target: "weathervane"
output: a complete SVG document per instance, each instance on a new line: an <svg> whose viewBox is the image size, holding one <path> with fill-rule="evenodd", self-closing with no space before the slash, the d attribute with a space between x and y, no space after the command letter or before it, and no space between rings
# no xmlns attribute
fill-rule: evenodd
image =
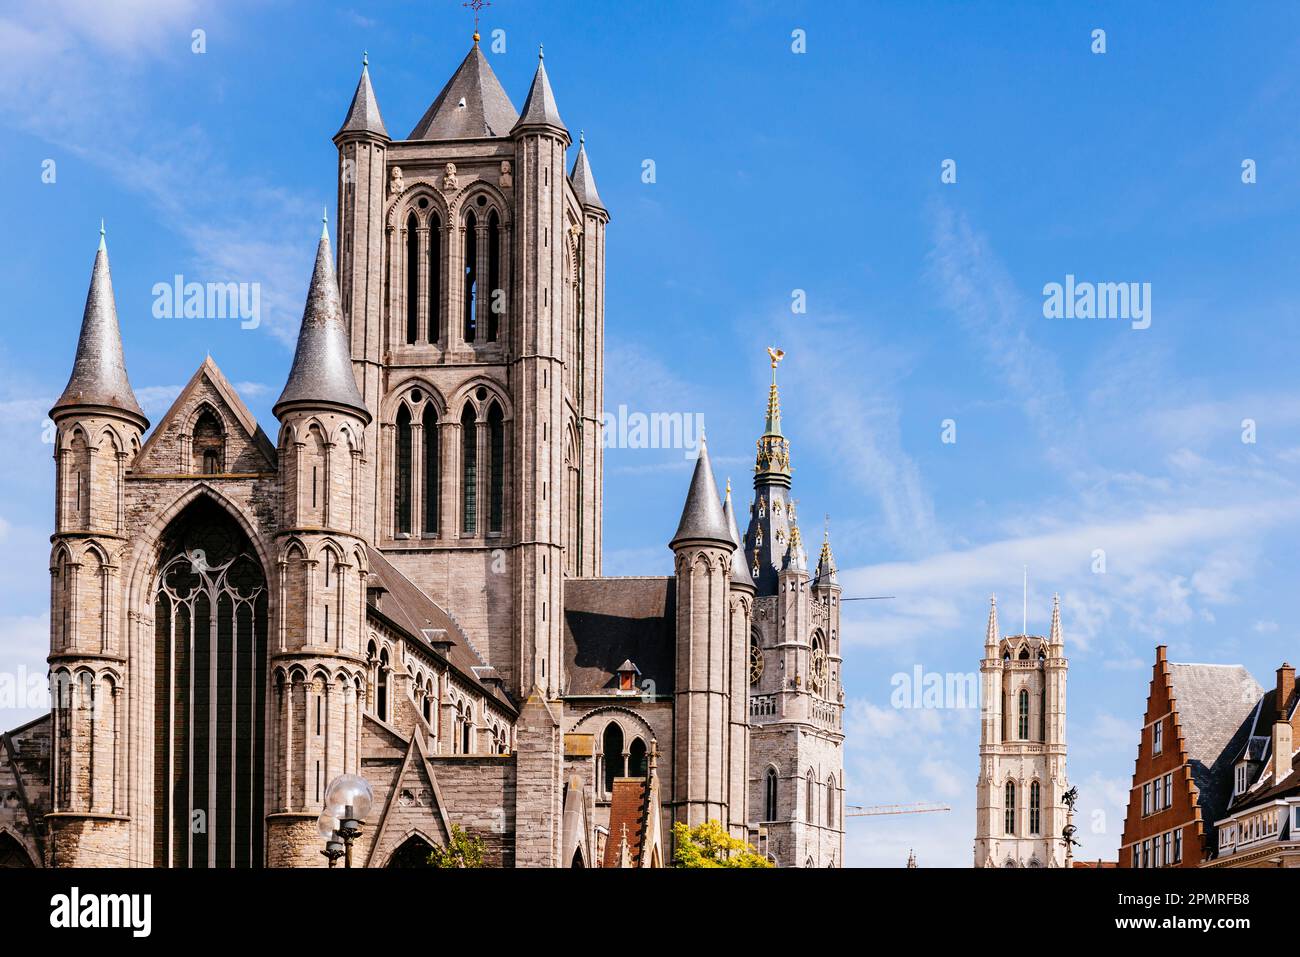
<svg viewBox="0 0 1300 957"><path fill-rule="evenodd" d="M473 39L477 43L480 38L479 33L479 28L480 12L482 8L492 5L490 0L467 0L461 4L474 12L475 24Z"/></svg>

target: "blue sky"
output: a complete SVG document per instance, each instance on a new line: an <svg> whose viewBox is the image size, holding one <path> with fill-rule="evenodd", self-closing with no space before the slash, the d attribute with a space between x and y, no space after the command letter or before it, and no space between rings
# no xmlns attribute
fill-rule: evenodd
<svg viewBox="0 0 1300 957"><path fill-rule="evenodd" d="M506 30L506 51L490 62L519 107L542 43L559 108L571 130L585 129L594 173L609 210L606 407L703 413L716 468L744 489L762 419L769 343L786 349L781 388L806 539L816 540L826 512L847 595L897 595L851 606L845 624L849 802L947 801L952 814L851 820L848 863L900 866L913 846L922 866L970 863L978 722L974 711L891 708L891 675L977 669L990 591L1000 594L1004 631L1019 631L1022 566L1029 565L1029 630L1045 632L1052 593L1060 592L1069 658L1069 774L1081 792L1083 856L1115 856L1155 644L1167 642L1173 660L1245 663L1266 687L1283 658L1296 659L1300 438L1295 291L1300 181L1298 10L1256 4L1179 7L1145 4L497 3L487 10L482 31ZM69 371L101 215L105 220L131 381L155 422L209 350L270 434L313 257L322 203L333 213L337 130L356 82L363 48L390 133L407 133L468 49L471 20L460 4L62 0L0 13L0 433L7 453L0 462L0 669L44 673L52 467L41 424ZM691 464L680 451L612 450L606 459L606 573L663 573ZM261 282L264 322L153 319L151 287L179 273L192 280ZM1152 284L1152 324L1043 318L1041 288L1065 278ZM939 182L944 159L957 161L957 183ZM1241 183L1242 160L1255 160L1258 183ZM941 443L942 420L956 420L957 443ZM807 292L807 314L791 312L793 290ZM1091 53L1093 29L1106 30L1106 53ZM191 53L193 29L206 31L206 53ZM791 52L793 30L806 30L806 53ZM34 712L0 709L6 728ZM1106 574L1092 573L1094 549L1106 550ZM641 182L643 160L655 160L656 183ZM1256 442L1242 442L1242 420L1255 420ZM44 160L56 161L56 182L42 183Z"/></svg>

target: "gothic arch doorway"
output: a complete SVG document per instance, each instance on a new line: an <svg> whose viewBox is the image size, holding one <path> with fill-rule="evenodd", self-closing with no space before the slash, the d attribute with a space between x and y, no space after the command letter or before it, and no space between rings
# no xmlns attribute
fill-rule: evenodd
<svg viewBox="0 0 1300 957"><path fill-rule="evenodd" d="M12 834L6 832L0 832L0 869L19 868L32 868L36 866L25 848Z"/></svg>
<svg viewBox="0 0 1300 957"><path fill-rule="evenodd" d="M267 582L253 545L233 517L206 496L191 503L171 522L161 540L157 575L153 585L155 643L154 826L154 862L163 867L260 867L264 858L264 811L262 766L265 755L265 710L267 647Z"/></svg>
<svg viewBox="0 0 1300 957"><path fill-rule="evenodd" d="M428 868L432 866L429 859L433 849L431 844L420 835L413 834L394 851L387 864L387 868Z"/></svg>

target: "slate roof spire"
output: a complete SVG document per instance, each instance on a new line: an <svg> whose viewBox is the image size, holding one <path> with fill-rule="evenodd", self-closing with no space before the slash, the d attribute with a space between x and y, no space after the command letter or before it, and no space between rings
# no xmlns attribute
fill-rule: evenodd
<svg viewBox="0 0 1300 957"><path fill-rule="evenodd" d="M825 531L818 564L815 575L817 586L838 586L837 572L829 540L829 526Z"/></svg>
<svg viewBox="0 0 1300 957"><path fill-rule="evenodd" d="M1060 616L1059 595L1054 595L1050 630L1049 637L1049 645L1055 649L1059 649L1063 647L1063 634Z"/></svg>
<svg viewBox="0 0 1300 957"><path fill-rule="evenodd" d="M582 206L606 210L599 196L585 148L585 136L580 132L580 148L570 175L570 180L578 200Z"/></svg>
<svg viewBox="0 0 1300 957"><path fill-rule="evenodd" d="M567 128L560 116L544 65L544 55L540 44L538 65L521 114L515 126L516 130L529 127L546 127L558 130L564 133L567 141Z"/></svg>
<svg viewBox="0 0 1300 957"><path fill-rule="evenodd" d="M349 340L342 317L339 292L335 274L327 227L323 222L314 269L306 300L297 346L288 380L272 412L283 421L284 413L299 407L314 409L331 408L358 414L369 423L371 416L357 387L352 365Z"/></svg>
<svg viewBox="0 0 1300 957"><path fill-rule="evenodd" d="M507 136L515 126L519 116L476 41L465 58L408 137L412 140L448 140Z"/></svg>
<svg viewBox="0 0 1300 957"><path fill-rule="evenodd" d="M782 434L780 403L776 374L777 366L785 355L783 350L769 347L768 352L771 362L772 377L768 397L764 432L758 441L755 471L755 487L774 484L790 487L789 441Z"/></svg>
<svg viewBox="0 0 1300 957"><path fill-rule="evenodd" d="M388 135L383 121L371 83L368 71L368 53L363 53L363 67L359 81L346 117L335 138L350 134L368 134L389 139Z"/></svg>
<svg viewBox="0 0 1300 957"><path fill-rule="evenodd" d="M743 585L753 589L755 585L753 578L746 564L746 558L742 540L739 534L732 501L730 479L727 479L724 504L724 515L728 524L730 534L736 546L731 559L731 581L735 584Z"/></svg>
<svg viewBox="0 0 1300 957"><path fill-rule="evenodd" d="M72 373L62 394L51 410L51 419L58 411L82 407L93 407L116 410L135 420L142 430L148 428L148 421L135 398L126 370L103 224L101 220L100 236L91 276Z"/></svg>
<svg viewBox="0 0 1300 957"><path fill-rule="evenodd" d="M701 437L700 447L693 475L677 531L669 546L675 549L679 544L694 541L715 542L734 549L736 541L728 527L726 518L717 490L708 454L706 441Z"/></svg>
<svg viewBox="0 0 1300 957"><path fill-rule="evenodd" d="M990 610L986 632L986 641L985 643L986 651L991 650L995 652L999 643L999 627L996 604L996 596L992 595L990 599Z"/></svg>

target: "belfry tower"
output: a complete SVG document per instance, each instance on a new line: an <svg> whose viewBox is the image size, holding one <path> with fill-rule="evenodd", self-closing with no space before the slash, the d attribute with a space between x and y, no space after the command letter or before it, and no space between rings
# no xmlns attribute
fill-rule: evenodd
<svg viewBox="0 0 1300 957"><path fill-rule="evenodd" d="M1068 820L1063 799L1067 790L1065 706L1067 670L1058 598L1054 598L1049 637L1022 635L1000 636L995 597L990 606L981 670L982 690L980 769L977 785L977 826L974 853L976 867L1065 867L1066 856L1060 835Z"/></svg>

